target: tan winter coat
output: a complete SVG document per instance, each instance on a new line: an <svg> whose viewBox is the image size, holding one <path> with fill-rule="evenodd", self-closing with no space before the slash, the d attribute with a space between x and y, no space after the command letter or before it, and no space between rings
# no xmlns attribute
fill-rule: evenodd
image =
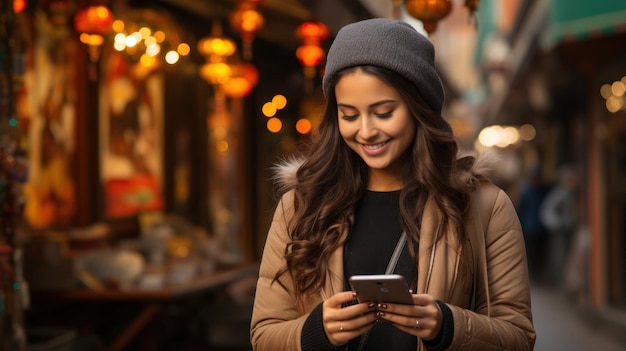
<svg viewBox="0 0 626 351"><path fill-rule="evenodd" d="M458 274L460 258L457 241L452 233L432 247L433 236L424 233L434 233L438 220L436 212L430 204L426 206L421 229L417 292L430 294L435 298L445 302L452 308L454 324L454 338L448 350L480 351L533 350L535 334L532 322L529 284L524 243L520 225L514 208L509 198L502 190L491 184L487 184L471 195L472 214L466 224L472 249L473 274ZM338 248L329 261L330 271L321 292L298 298L272 281L277 271L285 265L284 250L289 239L286 226L292 214L293 192L288 192L283 197L277 207L265 245L257 287L251 326L251 341L255 351L300 351L301 330L308 315L317 305L343 289L344 285L343 266L343 247ZM293 291L287 276L283 275L281 279ZM478 162L473 172L480 172ZM418 351L425 348L419 343ZM290 179L287 173L283 179ZM283 172L293 172L287 168Z"/></svg>

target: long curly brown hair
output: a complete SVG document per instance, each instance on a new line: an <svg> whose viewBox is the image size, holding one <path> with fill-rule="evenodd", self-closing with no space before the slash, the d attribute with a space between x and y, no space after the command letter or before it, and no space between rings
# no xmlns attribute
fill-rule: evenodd
<svg viewBox="0 0 626 351"><path fill-rule="evenodd" d="M416 119L416 137L408 154L403 176L404 182L400 195L401 225L411 239L409 243L418 241L421 220L427 200L431 197L443 220L436 233L438 241L451 225L461 243L466 238L466 232L463 223L469 208L469 192L474 186L462 180L461 174L469 169L474 161L472 157L457 158L458 146L446 123L428 106L419 93L419 87L392 71L374 66L360 66L347 69L337 74L328 92L326 110L317 131L308 148L303 151L304 161L297 171L297 182L294 188L294 214L287 226L291 240L285 248L286 266L279 270L274 280L280 282L281 275L288 274L292 278L297 295L315 292L322 287L329 271L328 261L333 252L343 244L345 231L349 230L353 213L358 202L365 192L368 178L368 167L362 159L346 145L339 132L337 103L334 88L338 80L347 73L359 69L376 76L397 90L406 103L412 116ZM417 264L416 248L412 247L411 251Z"/></svg>

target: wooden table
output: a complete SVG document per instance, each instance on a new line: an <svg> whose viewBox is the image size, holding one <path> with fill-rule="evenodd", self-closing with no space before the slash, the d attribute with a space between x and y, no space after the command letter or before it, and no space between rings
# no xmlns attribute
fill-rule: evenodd
<svg viewBox="0 0 626 351"><path fill-rule="evenodd" d="M250 275L258 274L258 263L244 266L219 270L209 274L199 276L183 284L168 285L158 289L123 289L119 290L109 289L96 290L78 289L65 292L53 293L46 293L46 298L59 300L74 301L140 301L145 303L138 313L123 332L115 338L110 347L106 349L110 351L122 351L142 329L157 313L165 303L175 300L184 298L194 294L205 293L219 288Z"/></svg>

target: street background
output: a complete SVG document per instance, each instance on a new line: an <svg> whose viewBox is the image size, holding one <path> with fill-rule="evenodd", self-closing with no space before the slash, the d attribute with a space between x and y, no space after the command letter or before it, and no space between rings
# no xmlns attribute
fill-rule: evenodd
<svg viewBox="0 0 626 351"><path fill-rule="evenodd" d="M587 351L591 350L604 351L626 351L626 336L622 335L590 316L567 300L564 294L555 288L544 286L533 286L532 291L532 307L535 327L537 334L537 340L533 351L558 351L562 350L575 351Z"/></svg>

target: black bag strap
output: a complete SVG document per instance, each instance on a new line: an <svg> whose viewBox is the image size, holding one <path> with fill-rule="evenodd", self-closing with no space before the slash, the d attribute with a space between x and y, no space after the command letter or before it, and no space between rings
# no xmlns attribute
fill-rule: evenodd
<svg viewBox="0 0 626 351"><path fill-rule="evenodd" d="M406 242L406 236L407 236L405 231L403 231L399 239L392 255L390 258L385 274L392 274L395 270L398 261L401 255L403 249Z"/></svg>

